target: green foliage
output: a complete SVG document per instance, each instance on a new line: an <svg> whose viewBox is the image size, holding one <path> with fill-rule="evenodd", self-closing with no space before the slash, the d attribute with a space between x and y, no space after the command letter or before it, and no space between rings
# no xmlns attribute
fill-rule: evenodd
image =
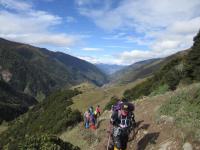
<svg viewBox="0 0 200 150"><path fill-rule="evenodd" d="M160 94L163 94L169 90L169 86L165 84L166 85L162 85L160 86L151 93L150 95L153 96Z"/></svg>
<svg viewBox="0 0 200 150"><path fill-rule="evenodd" d="M133 100L145 95L148 95L158 89L156 88L163 85L164 85L168 86L170 90L175 90L179 84L189 84L196 81L200 81L200 30L197 35L194 38L194 43L191 49L188 53L187 55L180 54L174 55L174 57L163 66L158 72L154 73L154 76L146 81L140 83L131 89L127 90L124 92L124 96Z"/></svg>
<svg viewBox="0 0 200 150"><path fill-rule="evenodd" d="M146 80L138 84L134 87L131 89L125 91L124 93L124 97L134 100L143 96L146 96L152 93L153 95L158 94L163 91L164 92L168 90L166 89L175 90L178 84L185 78L184 67L185 55L175 55L174 57L169 60L171 61L169 61L161 67L161 69L154 73L154 75ZM163 84L165 86L163 90L162 88Z"/></svg>
<svg viewBox="0 0 200 150"><path fill-rule="evenodd" d="M138 98L142 97L143 96L149 95L151 93L151 89L153 85L153 78L150 78L145 81L136 85L136 86L131 89L127 90L124 92L124 96L126 99L135 100Z"/></svg>
<svg viewBox="0 0 200 150"><path fill-rule="evenodd" d="M80 150L80 148L76 147L71 144L67 142L64 142L59 138L55 136L52 136L44 134L45 135L39 135L31 136L27 135L25 140L23 142L19 143L19 147L18 145L19 150L36 150L34 149L41 150L72 150Z"/></svg>
<svg viewBox="0 0 200 150"><path fill-rule="evenodd" d="M10 121L22 114L28 111L29 106L31 106L37 103L37 101L32 97L22 93L18 92L12 88L5 82L0 80L0 124L3 120L8 121Z"/></svg>
<svg viewBox="0 0 200 150"><path fill-rule="evenodd" d="M111 98L109 102L108 102L104 108L104 110L110 110L112 106L112 105L116 104L119 100L119 98L115 96L114 96L112 97Z"/></svg>
<svg viewBox="0 0 200 150"><path fill-rule="evenodd" d="M186 60L186 76L191 78L192 80L196 80L200 81L200 75L199 77L200 71L200 30L197 35L194 38L194 43L191 50L188 55L187 59Z"/></svg>
<svg viewBox="0 0 200 150"><path fill-rule="evenodd" d="M184 128L185 127L190 128L195 130L200 128L200 84L193 86L180 92L176 95L171 97L169 101L168 101L160 107L159 112L160 115L165 115L172 116L174 117L177 124L179 126Z"/></svg>
<svg viewBox="0 0 200 150"><path fill-rule="evenodd" d="M124 84L125 84L136 81L138 79L143 79L143 78L151 76L153 73L154 72L158 70L161 66L161 59L151 59L149 60L141 61L133 64L122 69L111 75L111 82L115 83Z"/></svg>
<svg viewBox="0 0 200 150"><path fill-rule="evenodd" d="M4 143L2 144L5 145L9 143L10 146L14 145L20 141L23 141L26 137L26 135L45 134L57 134L65 130L69 127L71 127L82 121L82 117L81 113L77 110L72 110L69 106L73 103L71 100L72 97L80 93L79 91L75 90L60 90L55 92L50 95L41 103L32 108L28 113L18 118L10 124L9 130L3 133L0 139L0 143Z"/></svg>

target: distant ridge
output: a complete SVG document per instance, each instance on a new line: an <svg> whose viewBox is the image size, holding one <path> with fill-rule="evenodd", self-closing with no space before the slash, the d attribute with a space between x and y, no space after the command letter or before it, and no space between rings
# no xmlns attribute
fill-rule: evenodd
<svg viewBox="0 0 200 150"><path fill-rule="evenodd" d="M99 69L105 73L105 74L110 75L122 69L123 68L127 66L122 65L108 64L98 63L100 64L95 64Z"/></svg>
<svg viewBox="0 0 200 150"><path fill-rule="evenodd" d="M18 90L24 92L33 96L41 100L52 91L59 88L64 87L69 87L73 85L79 84L86 81L93 83L100 86L108 81L106 75L99 70L96 66L88 62L61 52L53 52L48 50L44 48L40 48L25 44L10 41L0 38L0 76L4 76L2 71L6 71L10 78L7 79L7 83L8 83L13 87Z"/></svg>
<svg viewBox="0 0 200 150"><path fill-rule="evenodd" d="M156 59L151 59L138 62L137 62L122 69L118 71L113 74L112 73L111 79L111 83L126 84L130 82L132 82L138 79L142 79L146 77L151 75L154 72L160 67L160 63L161 63L163 59L158 58Z"/></svg>

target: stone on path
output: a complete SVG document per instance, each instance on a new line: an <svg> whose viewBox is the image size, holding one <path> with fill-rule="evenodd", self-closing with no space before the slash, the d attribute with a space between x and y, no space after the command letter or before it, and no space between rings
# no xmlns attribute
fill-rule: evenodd
<svg viewBox="0 0 200 150"><path fill-rule="evenodd" d="M183 150L193 150L192 145L190 143L186 142L183 146Z"/></svg>

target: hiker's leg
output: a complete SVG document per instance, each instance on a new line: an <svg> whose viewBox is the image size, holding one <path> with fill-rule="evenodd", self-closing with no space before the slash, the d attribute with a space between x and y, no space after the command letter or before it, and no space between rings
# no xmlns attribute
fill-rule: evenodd
<svg viewBox="0 0 200 150"><path fill-rule="evenodd" d="M121 144L120 137L118 136L114 137L113 138L114 144L117 149L121 149Z"/></svg>
<svg viewBox="0 0 200 150"><path fill-rule="evenodd" d="M121 146L122 150L125 150L127 148L128 138L128 134L124 134L121 138Z"/></svg>
<svg viewBox="0 0 200 150"><path fill-rule="evenodd" d="M114 148L113 138L111 134L110 136L110 139L108 148L109 150L113 150Z"/></svg>

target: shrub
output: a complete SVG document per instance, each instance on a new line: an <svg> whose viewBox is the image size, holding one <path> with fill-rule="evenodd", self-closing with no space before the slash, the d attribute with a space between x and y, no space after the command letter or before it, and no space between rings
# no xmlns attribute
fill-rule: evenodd
<svg viewBox="0 0 200 150"><path fill-rule="evenodd" d="M110 110L112 106L112 105L116 104L119 100L119 98L115 96L114 96L112 97L111 98L109 102L108 102L104 108L104 110Z"/></svg>
<svg viewBox="0 0 200 150"><path fill-rule="evenodd" d="M62 90L64 91L59 91L55 92L47 97L44 102L41 103L37 105L26 114L17 119L11 123L9 130L5 131L1 136L0 142L4 145L8 144L10 145L14 145L24 140L26 135L32 135L39 134L40 132L41 135L46 134L57 134L68 128L73 126L80 122L82 120L82 116L80 112L77 110L72 110L70 107L71 104L73 104L71 98L79 93L77 90L73 91L74 90ZM9 139L11 138L12 140Z"/></svg>
<svg viewBox="0 0 200 150"><path fill-rule="evenodd" d="M133 100L137 100L135 99L139 98L143 96L146 96L150 94L154 84L153 83L153 78L149 78L151 79L147 79L147 80L142 82L142 83L137 84L136 86L129 90L127 90L124 92L124 96L126 99Z"/></svg>
<svg viewBox="0 0 200 150"><path fill-rule="evenodd" d="M160 94L163 94L169 90L169 86L166 84L159 86L158 88L153 91L150 95L153 96Z"/></svg>
<svg viewBox="0 0 200 150"><path fill-rule="evenodd" d="M193 129L200 128L200 86L198 83L198 86L191 86L193 87L180 92L175 96L171 97L169 101L168 101L160 107L159 112L160 115L165 115L172 116L175 118L177 125L179 125L181 127L189 126L189 128L195 128Z"/></svg>
<svg viewBox="0 0 200 150"><path fill-rule="evenodd" d="M76 147L71 144L67 142L64 142L59 138L55 136L51 136L46 134L42 135L35 135L31 136L27 135L25 140L23 142L19 143L19 147L18 145L19 150L28 150L26 149L33 150L51 150L80 150L80 148L78 147Z"/></svg>

